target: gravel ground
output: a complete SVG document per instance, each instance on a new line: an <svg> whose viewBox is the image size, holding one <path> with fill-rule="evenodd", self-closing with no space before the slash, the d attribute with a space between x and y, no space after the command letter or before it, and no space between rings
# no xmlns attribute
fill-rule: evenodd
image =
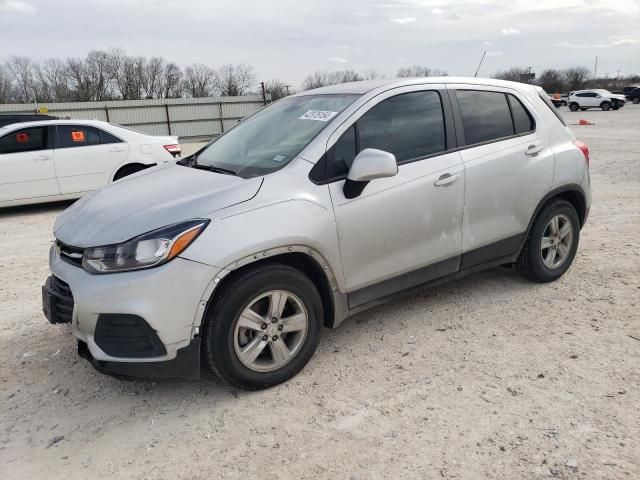
<svg viewBox="0 0 640 480"><path fill-rule="evenodd" d="M130 478L135 479L270 478L362 479L389 478L523 479L637 479L640 475L640 245L640 106L631 105L620 111L561 112L573 124L583 117L596 125L574 127L578 137L590 144L594 202L573 267L559 282L543 285L528 283L507 269L492 270L416 294L356 316L336 331L325 330L315 357L299 376L283 386L255 393L233 391L213 378L198 382L123 382L99 374L75 354L75 343L66 327L48 325L41 312L40 286L48 274L47 256L54 219L66 205L51 205L0 211L0 479Z"/></svg>

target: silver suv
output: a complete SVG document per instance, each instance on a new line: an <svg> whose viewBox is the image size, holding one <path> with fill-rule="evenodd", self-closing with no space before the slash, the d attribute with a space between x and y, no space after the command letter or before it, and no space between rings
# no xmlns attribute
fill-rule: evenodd
<svg viewBox="0 0 640 480"><path fill-rule="evenodd" d="M233 386L251 389L269 387L293 377L310 359L317 348L321 326L336 327L349 316L404 293L490 267L513 265L532 281L549 283L563 275L572 263L591 202L587 147L576 139L541 89L529 85L493 80L451 77L357 82L307 91L281 100L252 115L190 157L132 175L83 198L60 215L54 227L55 242L50 252L51 275L43 287L43 310L51 323L70 323L81 354L103 373L128 376L198 378L202 362Z"/></svg>

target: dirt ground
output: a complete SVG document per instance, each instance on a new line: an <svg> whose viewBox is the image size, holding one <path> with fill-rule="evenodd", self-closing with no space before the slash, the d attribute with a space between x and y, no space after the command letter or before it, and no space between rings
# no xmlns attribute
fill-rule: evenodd
<svg viewBox="0 0 640 480"><path fill-rule="evenodd" d="M492 270L416 294L356 316L336 331L325 330L315 357L295 379L279 387L255 393L235 391L217 381L124 382L98 374L78 356L68 327L48 325L41 312L40 286L48 275L47 257L54 219L66 205L51 205L0 211L0 479L130 478L135 479L274 478L355 479L436 478L477 479L640 479L640 106L631 105L620 111L561 112L572 125L583 117L596 125L571 127L591 148L593 205L573 267L559 282L542 285L529 283L507 269Z"/></svg>

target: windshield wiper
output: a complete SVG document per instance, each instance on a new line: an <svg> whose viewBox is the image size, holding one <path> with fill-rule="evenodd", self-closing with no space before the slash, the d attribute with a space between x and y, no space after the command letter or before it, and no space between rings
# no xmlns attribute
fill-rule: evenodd
<svg viewBox="0 0 640 480"><path fill-rule="evenodd" d="M235 171L228 169L221 168L211 165L209 168L210 171L217 173L225 174L230 175L238 175Z"/></svg>
<svg viewBox="0 0 640 480"><path fill-rule="evenodd" d="M190 166L192 168L211 171L212 172L229 175L238 175L235 171L218 167L212 166L199 164L194 161L193 161Z"/></svg>

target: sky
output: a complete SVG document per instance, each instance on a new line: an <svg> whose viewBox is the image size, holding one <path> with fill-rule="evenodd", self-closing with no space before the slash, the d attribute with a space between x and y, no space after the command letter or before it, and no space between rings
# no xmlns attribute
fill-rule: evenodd
<svg viewBox="0 0 640 480"><path fill-rule="evenodd" d="M534 73L546 67L557 68L579 65L592 69L598 55L598 74L613 76L640 73L640 0L557 0L513 1L349 0L208 0L0 0L0 62L18 54L41 60L51 57L82 57L91 49L124 48L129 54L149 56L160 55L183 66L193 63L204 63L213 67L229 63L244 63L254 66L258 80L281 79L294 86L299 85L307 74L315 70L374 69L392 78L399 67L418 64L445 70L451 75L473 75L483 52L488 52L478 76L487 76L513 66L531 67Z"/></svg>

